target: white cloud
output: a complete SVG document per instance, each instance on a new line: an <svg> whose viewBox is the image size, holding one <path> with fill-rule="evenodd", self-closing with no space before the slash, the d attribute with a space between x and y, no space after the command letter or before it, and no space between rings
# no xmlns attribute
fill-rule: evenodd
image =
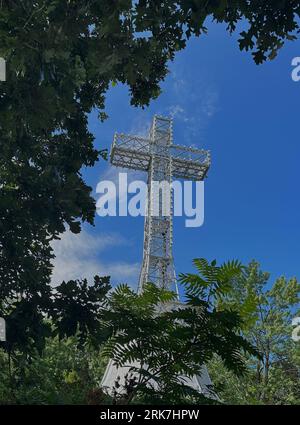
<svg viewBox="0 0 300 425"><path fill-rule="evenodd" d="M169 115L174 119L178 117L179 119L182 115L183 116L185 117L186 113L182 106L181 106L177 104L176 105L172 105L172 106L168 108L168 115Z"/></svg>
<svg viewBox="0 0 300 425"><path fill-rule="evenodd" d="M183 92L187 92L187 88L188 82L187 84L187 79L179 75L180 74L173 69L172 74L171 73L173 80L173 89L176 94L180 96Z"/></svg>
<svg viewBox="0 0 300 425"><path fill-rule="evenodd" d="M180 72L177 68L176 72L172 71L171 96L172 103L162 111L162 115L166 114L179 121L184 124L183 131L186 144L191 144L203 138L203 131L207 126L212 118L217 112L219 108L219 97L217 89L214 83L205 78L200 75L197 80L190 78L185 69ZM198 95L200 91L201 96Z"/></svg>
<svg viewBox="0 0 300 425"><path fill-rule="evenodd" d="M217 104L218 106L218 96L217 92L213 89L209 87L206 91L204 99L202 101L202 110L205 115L210 118L211 117L216 113L218 109Z"/></svg>
<svg viewBox="0 0 300 425"><path fill-rule="evenodd" d="M152 120L153 117L147 113L139 113L137 114L136 114L134 119L130 130L129 133L130 134L138 136L145 138L148 138L151 124Z"/></svg>
<svg viewBox="0 0 300 425"><path fill-rule="evenodd" d="M118 235L92 235L84 230L79 234L73 234L68 231L63 234L60 240L54 241L52 244L56 257L53 261L54 267L52 277L52 283L54 287L59 284L64 280L87 278L91 283L93 278L96 274L102 276L110 275L112 279L112 284L123 283L127 283L136 288L140 265L139 263L113 262L101 262L98 257L100 253L107 249L122 245L128 245L128 242Z"/></svg>

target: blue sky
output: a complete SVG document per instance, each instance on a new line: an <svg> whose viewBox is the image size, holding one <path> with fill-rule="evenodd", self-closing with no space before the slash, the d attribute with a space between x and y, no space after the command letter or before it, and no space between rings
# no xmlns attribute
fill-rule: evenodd
<svg viewBox="0 0 300 425"><path fill-rule="evenodd" d="M299 104L300 84L291 80L291 59L300 55L300 41L286 44L274 61L256 67L249 53L240 53L237 42L238 35L229 36L222 25L210 25L208 35L190 41L186 49L178 54L170 67L170 74L162 85L163 94L147 108L143 110L131 107L127 88L121 85L111 88L107 96L107 112L110 118L104 123L98 122L96 112L90 115L90 129L96 137L96 147L109 149L115 131L143 133L149 125L154 114L174 115L174 143L211 149L212 165L205 183L205 221L203 226L198 228L185 228L183 218L174 218L174 258L177 273L192 271L192 258L203 257L220 262L236 258L247 264L252 258L258 260L263 270L271 272L271 280L282 275L300 277L300 207L299 178L300 142L298 134L300 130ZM95 227L85 226L81 236L66 234L55 249L60 256L56 263L55 279L88 276L95 274L111 274L113 283L128 282L135 287L142 258L143 228L143 218L121 217L101 217L96 216ZM98 181L116 174L110 164L101 161L92 169L83 170L85 180L95 191Z"/></svg>

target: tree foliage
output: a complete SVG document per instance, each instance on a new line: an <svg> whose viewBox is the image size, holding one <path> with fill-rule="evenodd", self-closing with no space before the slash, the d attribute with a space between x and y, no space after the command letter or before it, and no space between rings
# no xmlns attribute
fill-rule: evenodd
<svg viewBox="0 0 300 425"><path fill-rule="evenodd" d="M299 316L300 296L300 283L294 278L288 280L284 277L280 277L270 286L269 281L269 273L260 271L258 263L253 261L245 270L243 274L233 281L231 289L218 300L218 308L228 308L238 312L244 318L243 335L261 354L260 358L246 357L248 373L243 377L235 377L222 367L222 362L216 358L212 361L210 369L215 383L221 385L220 394L225 402L237 404L299 404L300 400L300 358L299 343L292 340L292 317Z"/></svg>
<svg viewBox="0 0 300 425"><path fill-rule="evenodd" d="M105 397L96 390L100 387L101 376L104 370L106 361L99 350L86 343L82 346L76 335L71 337L60 339L56 336L47 338L42 354L36 353L29 362L18 352L11 366L11 378L8 372L8 364L7 353L0 349L0 405L7 404L53 404L57 405L66 404L90 404L95 398L95 393L98 394L97 402L105 402Z"/></svg>
<svg viewBox="0 0 300 425"><path fill-rule="evenodd" d="M25 293L23 297L17 292L10 294L10 298L6 297L0 300L0 316L5 318L7 331L7 342L0 342L0 380L0 404L17 403L52 404L87 403L88 391L99 388L102 369L100 375L89 374L89 369L93 367L97 355L102 366L104 361L99 353L100 345L109 337L102 325L106 310L106 303L107 295L111 288L108 277L101 277L95 276L93 283L88 284L87 279L64 282L57 287L49 290L48 298L42 297L38 294L28 297ZM71 392L64 395L64 391Z"/></svg>
<svg viewBox="0 0 300 425"><path fill-rule="evenodd" d="M100 325L106 310L106 298L108 293L111 288L109 277L104 277L94 276L94 285L88 284L87 279L64 282L56 288L53 297L53 303L51 307L50 315L56 328L56 331L60 338L74 336L76 333L81 342L85 342L88 336L98 347L105 336L104 332L100 333Z"/></svg>
<svg viewBox="0 0 300 425"><path fill-rule="evenodd" d="M47 337L58 335L60 339L76 335L79 341L83 344L87 339L98 347L105 338L105 332L99 333L100 326L105 310L107 294L111 288L109 277L103 277L95 276L93 284L88 284L87 279L64 282L57 287L49 289L48 297L44 298L39 294L28 296L26 294L22 295L17 291L0 300L0 316L6 320L7 334L7 342L0 342L1 345L11 356L18 352L30 357L36 353L43 351Z"/></svg>
<svg viewBox="0 0 300 425"><path fill-rule="evenodd" d="M16 299L6 305L2 305L0 314L6 316L8 328L8 343L0 343L0 403L42 404L173 403L218 403L216 399L209 399L191 389L182 379L182 375L189 376L201 373L201 368L204 363L208 366L213 384L212 393L219 395L219 402L233 404L299 404L299 374L300 360L299 343L292 341L292 318L299 315L300 284L294 279L279 278L272 286L268 283L269 274L260 271L258 263L253 262L245 268L236 260L219 265L200 258L193 261L198 272L179 275L185 290L185 303L178 303L174 294L150 284L138 295L125 284L110 291L109 279L96 277L93 285L87 286L86 280L65 282L59 287L53 289L47 309L35 308L24 310L29 304ZM101 378L109 357L118 365L131 365L124 387L117 379L113 399L101 390Z"/></svg>
<svg viewBox="0 0 300 425"><path fill-rule="evenodd" d="M228 369L235 373L243 374L245 368L242 353L258 354L252 345L239 335L241 320L238 314L225 309L217 311L209 298L203 299L203 291L222 291L228 280L241 273L241 266L236 262L230 262L218 267L215 262L209 264L205 259L199 259L194 261L202 277L195 275L181 275L181 281L185 284L187 303L181 304L174 299L175 295L150 283L141 294L137 295L126 285L120 286L109 297L106 319L111 330L112 336L105 345L103 351L118 366L129 366L128 380L125 384L115 383L115 397L117 402L130 402L142 399L149 402L174 403L212 402L212 400L206 399L182 380L182 376L192 377L201 374L202 367L214 354L218 354Z"/></svg>
<svg viewBox="0 0 300 425"><path fill-rule="evenodd" d="M188 39L194 35L198 36L207 32L206 24L209 19L226 24L229 32L235 31L241 21L244 29L240 32L239 49L251 50L256 63L272 58L287 39L293 39L298 30L299 1L278 0L270 2L239 0L230 1L220 0L181 0L160 2L156 0L34 0L7 0L0 5L0 55L7 60L7 80L0 85L0 263L1 290L8 294L11 286L22 291L45 292L50 279L52 251L49 242L70 227L72 232L79 233L82 220L93 224L95 203L91 195L91 188L86 185L81 176L82 167L93 165L106 152L96 150L93 144L94 137L88 130L88 115L94 108L98 109L101 118L105 117L105 95L110 85L119 82L129 85L132 105L146 105L160 93L159 83L165 78L169 61L173 59L176 52L184 48Z"/></svg>
<svg viewBox="0 0 300 425"><path fill-rule="evenodd" d="M168 73L168 64L179 50L183 49L191 35L199 36L207 32L206 24L210 18L219 23L225 23L229 32L240 31L239 47L243 50L251 50L256 64L274 58L285 41L294 39L299 30L298 22L300 1L277 0L270 2L239 0L230 1L220 0L181 0L160 2L156 0L8 0L0 2L0 55L7 61L7 81L0 84L0 311L7 320L10 345L5 348L12 355L15 351L30 352L32 346L41 352L52 329L45 319L46 314L55 321L60 335L71 335L79 326L82 336L96 326L92 318L98 297L102 297L100 288L88 291L88 296L80 304L79 297L86 288L85 283L72 282L60 286L55 297L50 286L53 253L50 243L68 228L74 233L80 232L82 222L94 224L95 202L81 174L82 168L92 166L101 158L106 158L106 151L95 149L93 136L88 129L88 115L94 109L98 110L100 120L105 118L105 95L110 86L119 82L128 86L132 105L145 106L160 93L159 85ZM215 276L207 276L208 287L212 297L219 296L218 281L209 281ZM76 311L86 320L83 324L74 317Z"/></svg>

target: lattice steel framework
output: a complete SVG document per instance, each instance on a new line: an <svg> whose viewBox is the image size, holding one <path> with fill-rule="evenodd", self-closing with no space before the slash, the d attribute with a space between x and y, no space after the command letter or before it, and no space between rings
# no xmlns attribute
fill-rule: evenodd
<svg viewBox="0 0 300 425"><path fill-rule="evenodd" d="M173 229L172 215L173 197L171 187L172 177L191 180L204 180L210 165L210 151L181 146L173 144L172 119L155 115L150 129L149 138L120 134L115 134L110 157L111 163L116 166L148 172L148 196L144 232L144 238L143 261L140 275L138 291L142 292L145 282L151 282L161 287L177 290L177 286L172 251ZM162 184L158 195L154 188L156 184ZM170 210L166 210L167 205L171 206Z"/></svg>

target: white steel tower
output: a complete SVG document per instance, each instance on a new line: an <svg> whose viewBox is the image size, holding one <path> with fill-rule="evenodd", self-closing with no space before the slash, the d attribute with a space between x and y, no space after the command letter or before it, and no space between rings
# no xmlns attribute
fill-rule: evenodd
<svg viewBox="0 0 300 425"><path fill-rule="evenodd" d="M172 119L159 116L155 116L150 130L149 138L120 134L115 134L110 157L111 163L116 166L148 172L148 197L146 219L145 217L143 260L138 290L142 291L144 283L151 282L165 288L174 289L176 282L172 251L173 230L172 209L172 194L171 185L173 177L190 180L203 180L206 175L210 165L210 155L208 151L173 144ZM156 191L159 186L160 192Z"/></svg>

